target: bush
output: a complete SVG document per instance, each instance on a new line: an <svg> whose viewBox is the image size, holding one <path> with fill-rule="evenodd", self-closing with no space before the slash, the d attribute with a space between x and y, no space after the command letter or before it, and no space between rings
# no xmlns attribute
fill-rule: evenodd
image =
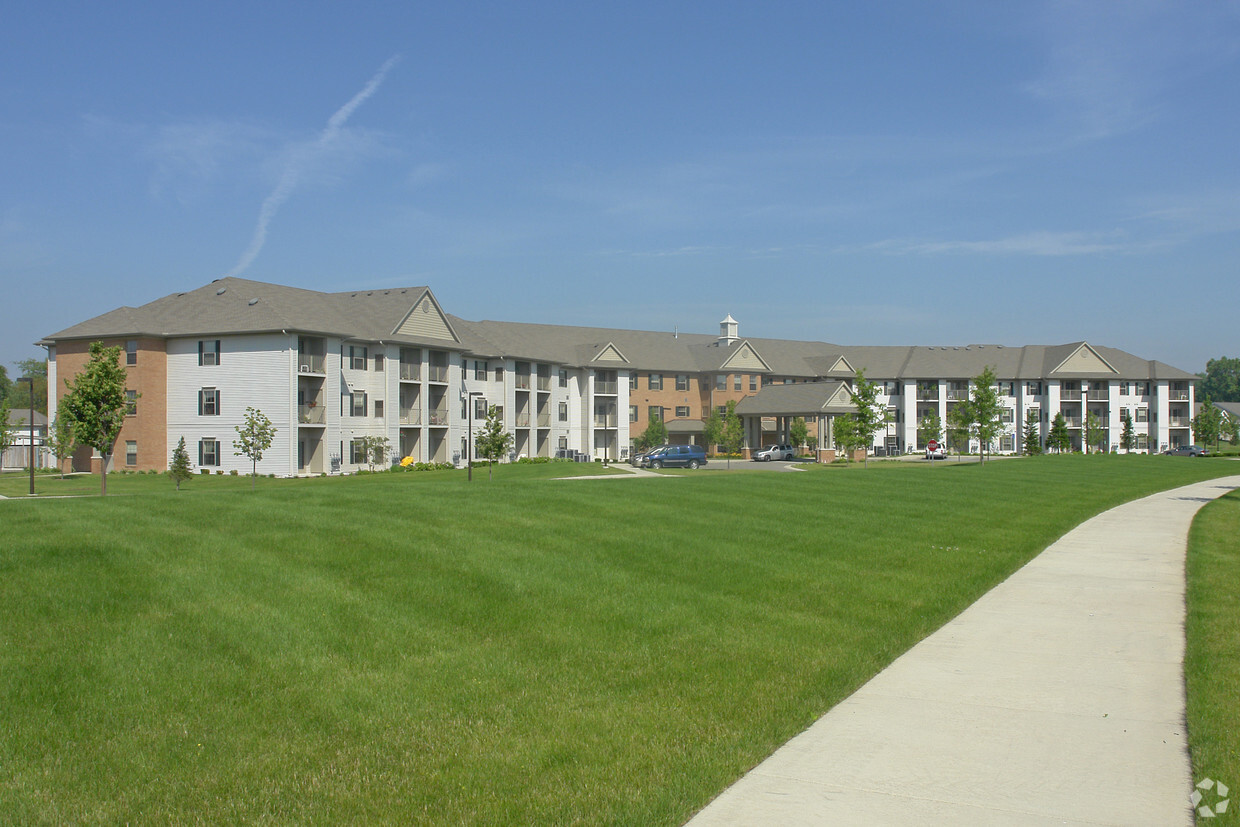
<svg viewBox="0 0 1240 827"><path fill-rule="evenodd" d="M229 471L229 475L235 476L239 475L237 469L232 469Z"/></svg>
<svg viewBox="0 0 1240 827"><path fill-rule="evenodd" d="M198 472L202 475L208 475L211 473L209 468L201 468Z"/></svg>

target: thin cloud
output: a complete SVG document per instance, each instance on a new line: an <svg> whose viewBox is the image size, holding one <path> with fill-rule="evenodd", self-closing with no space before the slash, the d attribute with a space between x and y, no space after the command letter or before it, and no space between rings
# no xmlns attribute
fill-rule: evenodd
<svg viewBox="0 0 1240 827"><path fill-rule="evenodd" d="M1112 233L1056 232L1036 232L990 240L945 240L931 241L907 239L890 239L848 250L867 250L899 255L932 255L955 254L1049 256L1070 256L1106 253L1132 253L1150 249L1150 244L1133 244L1123 232Z"/></svg>
<svg viewBox="0 0 1240 827"><path fill-rule="evenodd" d="M335 143L348 119L359 106L375 93L392 67L399 61L399 56L393 56L386 61L365 87L329 118L327 125L313 144L291 155L275 188L262 204L255 232L251 242L235 267L224 275L235 276L245 271L255 259L265 244L268 228L279 209L292 193L311 164Z"/></svg>

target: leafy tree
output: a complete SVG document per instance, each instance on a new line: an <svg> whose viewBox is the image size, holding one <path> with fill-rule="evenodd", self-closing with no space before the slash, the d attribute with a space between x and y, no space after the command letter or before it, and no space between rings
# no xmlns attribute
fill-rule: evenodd
<svg viewBox="0 0 1240 827"><path fill-rule="evenodd" d="M932 411L921 419L918 424L917 433L918 440L923 446L927 444L932 440L937 441L941 440L942 434L942 423L937 411Z"/></svg>
<svg viewBox="0 0 1240 827"><path fill-rule="evenodd" d="M74 422L62 404L55 416L49 429L48 444L57 460L59 465L62 479L64 478L64 463L72 454L76 446L74 431Z"/></svg>
<svg viewBox="0 0 1240 827"><path fill-rule="evenodd" d="M853 443L856 449L866 449L867 466L869 453L875 434L886 423L886 409L881 407L877 403L879 389L877 384L866 379L863 370L858 370L854 381L853 399L856 411L848 415L854 418L851 427L854 439Z"/></svg>
<svg viewBox="0 0 1240 827"><path fill-rule="evenodd" d="M1124 408L1121 419L1122 425L1121 440L1120 438L1121 447L1127 452L1133 451L1136 447L1137 442L1132 418L1130 412Z"/></svg>
<svg viewBox="0 0 1240 827"><path fill-rule="evenodd" d="M1022 443L1023 453L1028 456L1034 456L1042 453L1040 437L1040 416L1037 410L1029 408L1026 413Z"/></svg>
<svg viewBox="0 0 1240 827"><path fill-rule="evenodd" d="M488 461L488 480L492 479L492 465L511 449L515 439L513 434L505 430L498 406L490 406L486 420L475 440L476 451L478 456Z"/></svg>
<svg viewBox="0 0 1240 827"><path fill-rule="evenodd" d="M810 452L817 456L818 439L817 436L808 436L806 439L806 444Z"/></svg>
<svg viewBox="0 0 1240 827"><path fill-rule="evenodd" d="M992 367L987 365L981 374L973 379L969 408L972 421L972 431L978 437L980 457L983 463L990 447L1003 431L1002 410L996 376Z"/></svg>
<svg viewBox="0 0 1240 827"><path fill-rule="evenodd" d="M9 394L9 401L14 409L29 409L31 405L31 394L33 390L35 410L46 414L48 409L47 404L47 364L44 360L33 358L18 361L14 363L20 370L20 376L33 378L33 382L29 383L13 381Z"/></svg>
<svg viewBox="0 0 1240 827"><path fill-rule="evenodd" d="M4 402L10 390L12 383L9 377L8 377L6 368L2 365L0 365L0 403Z"/></svg>
<svg viewBox="0 0 1240 827"><path fill-rule="evenodd" d="M1208 395L1202 402L1198 415L1191 420L1190 424L1193 430L1196 440L1199 444L1206 445L1213 443L1217 449L1222 429L1222 412L1214 405Z"/></svg>
<svg viewBox="0 0 1240 827"><path fill-rule="evenodd" d="M1206 370L1199 388L1201 395L1217 401L1232 402L1240 402L1240 358L1219 357L1221 358L1208 360Z"/></svg>
<svg viewBox="0 0 1240 827"><path fill-rule="evenodd" d="M234 427L239 437L233 441L234 456L245 456L251 459L252 463L251 481L253 490L255 483L257 462L261 461L263 454L271 445L277 430L271 421L260 410L247 406L243 424Z"/></svg>
<svg viewBox="0 0 1240 827"><path fill-rule="evenodd" d="M1105 439L1107 433L1100 418L1093 412L1087 411L1082 423L1082 444L1086 454L1091 447L1102 453L1106 453Z"/></svg>
<svg viewBox="0 0 1240 827"><path fill-rule="evenodd" d="M1046 442L1047 449L1059 452L1065 452L1071 449L1071 437L1062 413L1057 412L1050 427Z"/></svg>
<svg viewBox="0 0 1240 827"><path fill-rule="evenodd" d="M373 435L369 435L358 438L366 463L372 472L376 464L385 464L387 456L390 450L390 438Z"/></svg>
<svg viewBox="0 0 1240 827"><path fill-rule="evenodd" d="M963 400L948 408L947 425L948 442L957 453L968 453L970 427L972 423L971 405L969 400Z"/></svg>
<svg viewBox="0 0 1240 827"><path fill-rule="evenodd" d="M638 449L643 450L665 444L668 440L666 426L661 418L652 418L647 427L637 439L635 444Z"/></svg>
<svg viewBox="0 0 1240 827"><path fill-rule="evenodd" d="M186 448L184 436L182 436L172 454L168 475L174 482L179 492L181 482L191 478L192 474L190 466L190 459Z"/></svg>
<svg viewBox="0 0 1240 827"><path fill-rule="evenodd" d="M708 418L704 421L703 432L703 439L708 449L712 446L720 446L723 440L724 428L724 422L717 409L712 411Z"/></svg>
<svg viewBox="0 0 1240 827"><path fill-rule="evenodd" d="M744 446L744 428L743 421L735 412L736 400L729 400L723 420L722 444L727 455L727 466L730 470L730 460L732 455L740 452Z"/></svg>
<svg viewBox="0 0 1240 827"><path fill-rule="evenodd" d="M72 421L77 444L93 448L101 457L101 494L106 496L107 465L124 420L126 405L126 371L120 364L120 347L107 347L97 341L90 345L90 357L82 372L66 383L69 392L62 400L62 406Z"/></svg>
<svg viewBox="0 0 1240 827"><path fill-rule="evenodd" d="M1229 437L1229 441L1234 445L1240 441L1240 418L1234 417L1229 417L1225 429Z"/></svg>
<svg viewBox="0 0 1240 827"><path fill-rule="evenodd" d="M0 459L4 454L13 442L14 435L14 431L9 424L10 407L7 399L0 399Z"/></svg>
<svg viewBox="0 0 1240 827"><path fill-rule="evenodd" d="M836 446L843 455L846 461L850 461L852 453L864 444L858 433L857 419L855 413L850 413L835 418L833 422L832 433Z"/></svg>
<svg viewBox="0 0 1240 827"><path fill-rule="evenodd" d="M803 417L796 417L791 424L789 431L792 444L799 449L805 446L808 436L808 427Z"/></svg>

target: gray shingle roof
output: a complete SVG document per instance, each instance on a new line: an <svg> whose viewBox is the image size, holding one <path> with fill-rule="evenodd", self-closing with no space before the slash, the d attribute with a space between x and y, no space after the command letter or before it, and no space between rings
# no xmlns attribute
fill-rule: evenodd
<svg viewBox="0 0 1240 827"><path fill-rule="evenodd" d="M1008 347L1000 345L972 345L960 347L846 346L821 342L747 337L726 345L716 335L493 321L472 321L444 314L461 343L393 333L418 301L431 292L427 286L330 293L227 277L192 291L172 294L136 308L122 307L45 337L44 344L63 339L196 336L283 331L435 346L475 354L483 358L515 358L577 366L618 366L592 360L610 343L629 360L623 367L671 374L725 372L723 366L743 341L749 343L775 376L810 378L846 378L850 374L831 370L841 356L872 379L967 379L991 365L1000 379L1044 379L1086 343ZM1065 374L1074 378L1195 379L1193 374L1112 348L1092 346L1092 350L1115 369Z"/></svg>

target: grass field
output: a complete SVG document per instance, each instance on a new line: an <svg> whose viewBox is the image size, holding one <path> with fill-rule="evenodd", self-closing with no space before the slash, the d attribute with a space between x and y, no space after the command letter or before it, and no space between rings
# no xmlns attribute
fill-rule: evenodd
<svg viewBox="0 0 1240 827"><path fill-rule="evenodd" d="M553 481L567 466L505 466L467 486L461 472L364 475L347 479L261 480L252 494L246 477L193 478L178 495L163 477L110 478L108 497L0 502L0 822L199 821L676 824L918 640L946 621L1073 525L1121 501L1233 470L1232 462L1155 457L1048 457L975 466L872 463L870 468L817 468L803 474L717 473L625 481ZM0 493L22 494L25 482L5 478Z"/></svg>

